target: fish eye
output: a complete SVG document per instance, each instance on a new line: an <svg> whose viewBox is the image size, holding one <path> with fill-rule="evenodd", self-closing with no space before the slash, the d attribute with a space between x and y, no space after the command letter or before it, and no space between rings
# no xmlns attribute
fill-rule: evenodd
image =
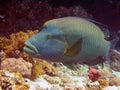
<svg viewBox="0 0 120 90"><path fill-rule="evenodd" d="M49 39L52 38L52 34L47 34L47 38Z"/></svg>

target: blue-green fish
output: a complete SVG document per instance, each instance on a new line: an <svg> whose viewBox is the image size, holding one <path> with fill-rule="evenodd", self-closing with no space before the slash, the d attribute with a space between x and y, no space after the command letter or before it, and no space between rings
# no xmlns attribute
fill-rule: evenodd
<svg viewBox="0 0 120 90"><path fill-rule="evenodd" d="M30 55L34 57L36 57L47 60L47 61L66 62L70 62L75 63L73 62L87 63L95 61L96 63L97 58L100 57L108 57L109 55L110 50L113 41L107 41L105 38L109 37L109 31L107 30L103 30L100 26L100 25L103 26L102 24L98 23L95 21L89 19L85 19L77 17L63 17L65 18L60 18L51 20L46 22L43 26L43 29L38 34L31 38L27 41L25 43L24 51ZM114 42L117 41L116 39ZM96 25L97 24L99 25Z"/></svg>

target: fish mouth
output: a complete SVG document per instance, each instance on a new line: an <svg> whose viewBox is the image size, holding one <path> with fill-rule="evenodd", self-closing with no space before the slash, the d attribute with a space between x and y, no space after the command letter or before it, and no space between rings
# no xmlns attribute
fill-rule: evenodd
<svg viewBox="0 0 120 90"><path fill-rule="evenodd" d="M36 47L30 43L26 42L25 43L25 47L23 49L26 53L31 54L38 54L38 51Z"/></svg>

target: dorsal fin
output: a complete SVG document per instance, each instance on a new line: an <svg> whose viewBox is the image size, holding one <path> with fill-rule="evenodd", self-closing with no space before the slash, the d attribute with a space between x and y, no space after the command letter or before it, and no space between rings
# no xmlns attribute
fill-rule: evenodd
<svg viewBox="0 0 120 90"><path fill-rule="evenodd" d="M83 18L83 19L91 22L98 26L102 31L104 33L105 39L109 38L110 36L109 27L106 25L97 21L87 18Z"/></svg>
<svg viewBox="0 0 120 90"><path fill-rule="evenodd" d="M84 19L91 22L95 24L101 28L110 28L108 26L100 22L96 21L92 19L86 18L82 18Z"/></svg>
<svg viewBox="0 0 120 90"><path fill-rule="evenodd" d="M65 54L64 55L73 57L77 55L81 50L82 46L82 40L83 42L82 38L80 39L76 42L76 43L66 50Z"/></svg>

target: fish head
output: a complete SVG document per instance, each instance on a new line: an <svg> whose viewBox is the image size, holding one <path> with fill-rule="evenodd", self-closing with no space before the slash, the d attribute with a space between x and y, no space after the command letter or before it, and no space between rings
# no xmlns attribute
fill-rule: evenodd
<svg viewBox="0 0 120 90"><path fill-rule="evenodd" d="M31 56L47 60L53 60L63 55L66 49L67 45L65 40L65 36L63 31L61 30L60 29L58 26L54 25L49 25L47 26L46 26L36 35L31 38L27 41L25 43L24 51L30 55Z"/></svg>

